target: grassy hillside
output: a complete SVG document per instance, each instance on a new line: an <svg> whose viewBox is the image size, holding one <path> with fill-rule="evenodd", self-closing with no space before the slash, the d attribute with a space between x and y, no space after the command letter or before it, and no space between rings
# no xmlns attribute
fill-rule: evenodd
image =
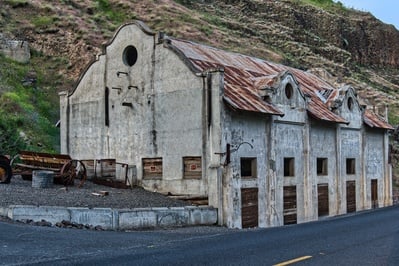
<svg viewBox="0 0 399 266"><path fill-rule="evenodd" d="M72 88L82 70L101 50L101 45L111 38L116 28L122 24L137 19L144 21L153 31L162 31L169 35L199 42L225 49L258 57L318 73L330 82L338 86L344 83L352 84L369 105L382 106L389 103L391 123L399 123L398 93L399 89L398 52L387 48L395 45L398 33L374 18L370 14L349 9L331 0L288 0L276 1L242 0L207 1L199 0L139 0L135 1L121 0L62 0L58 1L42 0L1 0L0 30L11 38L29 41L32 53L30 63L22 65L0 56L0 153L16 154L19 149L59 152L59 130L54 126L59 119L58 92Z"/></svg>

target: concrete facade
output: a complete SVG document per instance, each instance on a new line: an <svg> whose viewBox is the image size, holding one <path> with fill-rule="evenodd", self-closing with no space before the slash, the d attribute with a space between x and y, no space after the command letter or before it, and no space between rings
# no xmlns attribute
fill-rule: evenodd
<svg viewBox="0 0 399 266"><path fill-rule="evenodd" d="M392 205L392 190L390 168L388 161L388 124L359 105L355 91L352 87L333 88L317 77L294 69L192 43L173 39L153 32L140 21L120 27L111 41L104 48L104 52L85 70L74 90L60 94L61 136L61 152L81 160L109 158L137 167L137 176L131 177L131 182L153 191L207 197L210 205L218 209L218 223L233 228L241 228L245 226L243 190L256 188L256 227L283 226L286 213L285 187L295 191L293 206L297 223L317 220L322 210L327 217L347 213L347 181L354 181L355 193L349 202L356 202L356 211L375 207L375 196L379 207ZM126 214L123 219L137 219L135 215ZM243 92L240 82L249 87ZM236 74L243 69L248 76ZM250 110L255 107L262 111Z"/></svg>

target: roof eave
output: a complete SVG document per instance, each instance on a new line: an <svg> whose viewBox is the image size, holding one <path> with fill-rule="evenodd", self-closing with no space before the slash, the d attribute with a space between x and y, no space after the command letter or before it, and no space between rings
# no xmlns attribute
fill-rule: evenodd
<svg viewBox="0 0 399 266"><path fill-rule="evenodd" d="M223 96L223 99L225 103L235 111L243 111L253 113L268 115L276 115L282 117L285 115L283 112L267 112L259 111L249 110L241 108L235 104L227 97Z"/></svg>

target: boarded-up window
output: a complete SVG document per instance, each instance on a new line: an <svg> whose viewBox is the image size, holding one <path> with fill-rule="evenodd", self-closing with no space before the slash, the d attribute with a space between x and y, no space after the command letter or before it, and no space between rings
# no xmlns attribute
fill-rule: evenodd
<svg viewBox="0 0 399 266"><path fill-rule="evenodd" d="M284 158L284 176L295 176L295 159L293 158Z"/></svg>
<svg viewBox="0 0 399 266"><path fill-rule="evenodd" d="M347 158L346 161L346 174L356 174L356 165L355 161L356 162L354 158Z"/></svg>
<svg viewBox="0 0 399 266"><path fill-rule="evenodd" d="M328 216L329 214L329 194L328 185L327 183L325 184L318 184L318 215L319 217L324 216Z"/></svg>
<svg viewBox="0 0 399 266"><path fill-rule="evenodd" d="M143 178L146 179L162 179L162 158L144 158L142 159L143 171Z"/></svg>
<svg viewBox="0 0 399 266"><path fill-rule="evenodd" d="M183 157L184 174L184 178L191 179L201 179L202 177L202 170L201 157Z"/></svg>
<svg viewBox="0 0 399 266"><path fill-rule="evenodd" d="M328 162L327 158L317 158L317 175L328 175Z"/></svg>
<svg viewBox="0 0 399 266"><path fill-rule="evenodd" d="M241 210L242 228L257 227L258 227L258 214L259 216L258 209L258 188L241 188Z"/></svg>
<svg viewBox="0 0 399 266"><path fill-rule="evenodd" d="M257 162L256 158L241 158L240 163L241 173L241 177L244 178L256 178L257 176Z"/></svg>
<svg viewBox="0 0 399 266"><path fill-rule="evenodd" d="M283 199L284 209L283 211L284 225L292 224L296 224L297 222L297 203L296 186L284 186L283 191Z"/></svg>
<svg viewBox="0 0 399 266"><path fill-rule="evenodd" d="M96 161L95 176L96 178L105 179L109 178L111 179L115 179L116 177L116 160L114 159L102 159Z"/></svg>
<svg viewBox="0 0 399 266"><path fill-rule="evenodd" d="M346 184L346 191L347 209L347 213L354 212L356 211L356 182L354 181L347 181Z"/></svg>

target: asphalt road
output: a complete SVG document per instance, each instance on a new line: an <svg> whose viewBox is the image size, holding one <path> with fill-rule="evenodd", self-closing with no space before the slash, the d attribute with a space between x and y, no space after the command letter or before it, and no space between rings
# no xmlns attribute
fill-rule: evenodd
<svg viewBox="0 0 399 266"><path fill-rule="evenodd" d="M309 223L268 229L232 230L216 227L205 227L183 228L172 230L141 231L127 232L96 231L42 227L0 222L0 265L194 265L273 265L296 259L298 265L399 265L399 206L387 208Z"/></svg>

